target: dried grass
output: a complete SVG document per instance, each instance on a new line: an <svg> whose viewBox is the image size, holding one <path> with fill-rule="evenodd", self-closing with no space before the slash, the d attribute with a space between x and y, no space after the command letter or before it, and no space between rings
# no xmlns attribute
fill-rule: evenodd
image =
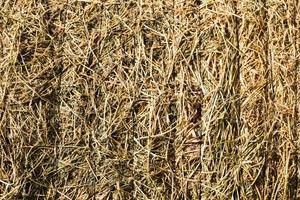
<svg viewBox="0 0 300 200"><path fill-rule="evenodd" d="M1 146L0 169L0 199L295 199L299 198L299 94L300 4L298 0L243 0L239 1L209 0L140 0L136 1L98 0L63 1L49 0L0 0L0 19L0 142Z"/></svg>

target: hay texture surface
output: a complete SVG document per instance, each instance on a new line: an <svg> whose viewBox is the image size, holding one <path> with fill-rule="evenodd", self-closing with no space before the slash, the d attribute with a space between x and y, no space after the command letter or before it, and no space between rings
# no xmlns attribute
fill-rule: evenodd
<svg viewBox="0 0 300 200"><path fill-rule="evenodd" d="M156 200L199 199L300 199L299 141L300 33L300 0L294 0L77 0L0 0L0 199L73 199L85 200L92 199L152 199Z"/></svg>

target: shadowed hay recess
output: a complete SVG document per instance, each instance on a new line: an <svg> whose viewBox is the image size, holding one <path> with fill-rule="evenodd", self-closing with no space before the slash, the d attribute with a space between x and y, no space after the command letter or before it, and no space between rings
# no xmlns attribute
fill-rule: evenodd
<svg viewBox="0 0 300 200"><path fill-rule="evenodd" d="M299 169L299 94L300 4L298 0L172 0L137 0L133 1L101 0L60 1L56 0L0 0L0 9L0 199L201 199L296 199L300 196Z"/></svg>

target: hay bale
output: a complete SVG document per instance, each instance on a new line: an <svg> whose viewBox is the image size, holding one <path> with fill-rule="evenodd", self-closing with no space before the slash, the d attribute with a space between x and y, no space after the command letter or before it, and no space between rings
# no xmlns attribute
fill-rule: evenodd
<svg viewBox="0 0 300 200"><path fill-rule="evenodd" d="M12 1L0 2L0 150L0 199L231 199L296 199L299 195L299 92L299 88L300 3L296 0L243 0L239 1L163 0L117 1L113 0L47 1L42 0Z"/></svg>

